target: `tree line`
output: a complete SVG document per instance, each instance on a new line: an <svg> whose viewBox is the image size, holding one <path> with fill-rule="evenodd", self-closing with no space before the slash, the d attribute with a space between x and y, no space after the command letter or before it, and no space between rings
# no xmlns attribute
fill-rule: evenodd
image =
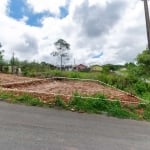
<svg viewBox="0 0 150 150"><path fill-rule="evenodd" d="M140 54L136 57L136 63L131 63L133 62L127 63L124 66L118 65L109 64L103 65L103 68L105 72L109 72L110 70L114 71L119 69L123 67L127 68L129 73L133 76L144 77L142 78L149 77L150 75L150 52L147 48L147 50L145 50ZM45 69L54 69L57 67L52 64L51 64L44 62L39 63L35 62L28 62L27 60L23 61L21 61L13 55L9 62L5 60L4 59L4 51L1 42L0 45L0 71L2 71L2 66L12 65L21 67L26 70L28 69L30 70L34 70L41 71ZM63 39L58 39L54 44L56 49L51 53L52 56L57 57L58 57L60 69L61 71L64 62L69 60L70 58L70 54L69 52L70 48L70 44Z"/></svg>

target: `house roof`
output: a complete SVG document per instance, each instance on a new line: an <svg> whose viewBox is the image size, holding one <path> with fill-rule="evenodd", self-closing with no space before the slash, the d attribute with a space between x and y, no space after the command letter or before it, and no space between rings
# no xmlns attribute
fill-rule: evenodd
<svg viewBox="0 0 150 150"><path fill-rule="evenodd" d="M102 66L95 64L97 65L93 65L89 67L102 67Z"/></svg>
<svg viewBox="0 0 150 150"><path fill-rule="evenodd" d="M78 65L76 65L76 67L83 66L84 67L88 67L86 65L80 64Z"/></svg>

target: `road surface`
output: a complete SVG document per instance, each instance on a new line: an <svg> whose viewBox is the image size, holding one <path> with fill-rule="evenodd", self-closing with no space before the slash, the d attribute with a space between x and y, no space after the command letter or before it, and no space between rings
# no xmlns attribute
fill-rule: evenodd
<svg viewBox="0 0 150 150"><path fill-rule="evenodd" d="M150 123L130 120L122 120L114 118L103 116L102 115L84 114L75 113L67 111L59 110L44 108L30 107L21 105L17 105L0 102L0 149L3 150L150 150Z"/></svg>

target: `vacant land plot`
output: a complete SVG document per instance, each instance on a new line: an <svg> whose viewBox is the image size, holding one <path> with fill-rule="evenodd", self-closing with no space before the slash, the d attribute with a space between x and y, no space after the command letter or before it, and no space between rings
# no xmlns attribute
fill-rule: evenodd
<svg viewBox="0 0 150 150"><path fill-rule="evenodd" d="M139 102L139 99L131 95L116 89L106 86L100 84L95 82L87 81L82 81L62 80L56 80L48 79L50 80L42 79L30 78L20 77L9 75L0 74L0 78L3 84L1 84L4 89L10 90L14 91L13 90L20 92L18 91L23 91L26 93L34 93L35 96L37 92L38 97L41 93L41 98L42 96L42 95L46 95L46 99L48 99L52 94L57 95L67 95L67 97L70 97L76 92L84 96L90 96L98 93L103 94L109 98L110 99L116 99L122 101L122 102L137 103ZM7 80L7 82L5 81L4 83L3 79Z"/></svg>
<svg viewBox="0 0 150 150"><path fill-rule="evenodd" d="M0 85L13 83L20 82L26 82L30 81L37 80L37 79L25 77L21 77L14 75L0 73Z"/></svg>

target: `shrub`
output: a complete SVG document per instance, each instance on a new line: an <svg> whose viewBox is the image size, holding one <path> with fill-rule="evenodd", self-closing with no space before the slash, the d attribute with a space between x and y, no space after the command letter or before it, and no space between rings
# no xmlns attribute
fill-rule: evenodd
<svg viewBox="0 0 150 150"><path fill-rule="evenodd" d="M141 81L137 82L134 86L134 88L137 94L141 95L147 91L147 86L148 88L147 84Z"/></svg>

